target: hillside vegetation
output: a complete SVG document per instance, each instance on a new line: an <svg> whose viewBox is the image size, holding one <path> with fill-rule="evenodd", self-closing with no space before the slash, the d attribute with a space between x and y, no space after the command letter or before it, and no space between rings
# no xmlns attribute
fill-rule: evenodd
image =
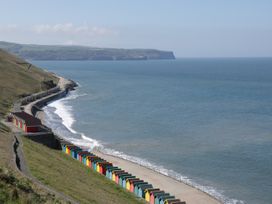
<svg viewBox="0 0 272 204"><path fill-rule="evenodd" d="M10 108L15 100L16 100L20 97L28 95L32 93L37 92L44 90L48 88L49 81L56 83L58 79L51 74L40 69L32 65L29 69L30 64L25 61L6 52L0 49L0 117L3 117Z"/></svg>
<svg viewBox="0 0 272 204"><path fill-rule="evenodd" d="M173 52L169 51L164 51L152 49L125 49L103 48L98 48L83 46L71 46L49 45L38 45L24 44L20 44L5 42L0 42L0 48L4 49L21 57L25 59L36 60L145 60L170 59L175 59Z"/></svg>
<svg viewBox="0 0 272 204"><path fill-rule="evenodd" d="M24 147L24 152L28 162L28 165L33 175L48 185L70 196L81 203L100 203L123 204L129 204L144 203L133 195L98 173L85 166L80 162L74 159L60 151L49 149L48 147L38 144L26 138L23 138Z"/></svg>

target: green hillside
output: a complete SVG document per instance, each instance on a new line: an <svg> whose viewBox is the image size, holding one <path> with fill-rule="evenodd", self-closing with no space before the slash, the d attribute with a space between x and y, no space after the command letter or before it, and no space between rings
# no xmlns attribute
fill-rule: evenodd
<svg viewBox="0 0 272 204"><path fill-rule="evenodd" d="M14 101L18 99L19 97L23 96L49 88L47 82L53 80L55 84L58 79L51 74L40 69L32 65L29 69L30 64L25 61L10 54L0 49L0 117L2 117L9 109Z"/></svg>

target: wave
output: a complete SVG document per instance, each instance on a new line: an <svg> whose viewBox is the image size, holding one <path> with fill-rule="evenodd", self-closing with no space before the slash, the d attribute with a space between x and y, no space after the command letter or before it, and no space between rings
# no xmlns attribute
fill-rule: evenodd
<svg viewBox="0 0 272 204"><path fill-rule="evenodd" d="M163 166L157 165L145 159L129 155L119 151L113 149L105 148L102 143L85 135L84 133L76 131L73 127L73 125L76 121L73 115L73 107L67 103L70 101L88 94L78 94L76 89L76 91L70 93L64 98L53 102L48 105L49 108L53 108L52 111L46 110L45 112L48 117L48 119L54 121L56 124L56 119L51 115L51 111L59 117L59 122L72 133L72 136L67 137L65 134L60 133L61 137L82 148L90 151L95 148L102 152L106 154L112 155L123 159L140 165L155 171L164 175L175 179L200 190L223 202L225 204L245 204L245 202L240 200L232 199L228 198L216 189L210 186L204 186L199 184L195 182L191 179L178 173L171 169L167 169ZM51 126L50 121L47 121L49 126Z"/></svg>

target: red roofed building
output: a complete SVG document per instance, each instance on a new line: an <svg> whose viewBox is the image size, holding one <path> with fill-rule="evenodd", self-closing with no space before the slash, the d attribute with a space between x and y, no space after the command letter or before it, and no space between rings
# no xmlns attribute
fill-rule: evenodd
<svg viewBox="0 0 272 204"><path fill-rule="evenodd" d="M37 118L25 112L15 112L13 113L12 114L12 121L16 127L20 128L21 129L26 132L39 132L41 128L42 124L40 120Z"/></svg>

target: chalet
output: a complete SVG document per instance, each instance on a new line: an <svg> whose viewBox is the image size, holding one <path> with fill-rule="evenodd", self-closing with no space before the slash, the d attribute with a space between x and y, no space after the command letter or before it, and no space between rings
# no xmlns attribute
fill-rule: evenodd
<svg viewBox="0 0 272 204"><path fill-rule="evenodd" d="M12 122L13 122L15 126L21 129L25 132L39 132L41 129L42 125L41 121L37 118L27 113L22 111L23 112L15 112L11 113L12 118Z"/></svg>

